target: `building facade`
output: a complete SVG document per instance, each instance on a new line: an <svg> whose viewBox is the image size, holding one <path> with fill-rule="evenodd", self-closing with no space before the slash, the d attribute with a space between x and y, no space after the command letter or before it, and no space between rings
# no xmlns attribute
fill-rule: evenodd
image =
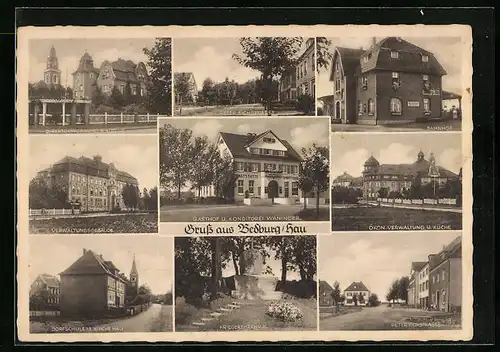
<svg viewBox="0 0 500 352"><path fill-rule="evenodd" d="M356 177L356 178L352 176L346 172L343 173L343 174L336 177L332 182L332 187L339 187L356 188L358 189L363 187L363 177Z"/></svg>
<svg viewBox="0 0 500 352"><path fill-rule="evenodd" d="M47 274L39 274L36 278L31 285L29 293L30 297L36 296L40 297L41 301L39 303L41 306L47 309L54 308L59 306L60 294L60 282L57 277Z"/></svg>
<svg viewBox="0 0 500 352"><path fill-rule="evenodd" d="M60 274L61 279L60 302L60 310L61 316L70 317L99 318L104 316L110 309L117 308L124 308L125 304L125 291L128 280L122 272L110 261L106 261L102 256L97 254L90 250L83 249L82 256Z"/></svg>
<svg viewBox="0 0 500 352"><path fill-rule="evenodd" d="M462 257L461 252L462 248L461 241L461 237L457 237L456 239L442 249L441 253L429 255L430 283L430 300L432 308L445 312L460 312L462 304Z"/></svg>
<svg viewBox="0 0 500 352"><path fill-rule="evenodd" d="M378 42L373 38L373 44L368 50L341 48L337 48L333 57L330 79L333 83L335 99L334 104L335 117L345 123L370 124L385 124L403 122L413 122L421 119L438 118L442 117L442 77L447 73L432 53L398 37L388 37Z"/></svg>
<svg viewBox="0 0 500 352"><path fill-rule="evenodd" d="M344 304L347 306L353 306L358 305L362 306L367 304L370 294L370 290L365 286L363 282L354 282L349 285L344 291L345 300Z"/></svg>
<svg viewBox="0 0 500 352"><path fill-rule="evenodd" d="M432 151L427 161L424 154L421 150L417 156L417 160L411 164L381 164L371 155L364 164L363 177L363 198L366 200L376 200L379 196L379 190L383 188L387 189L388 193L393 192L403 193L408 192L414 183L418 183L423 186L431 183L435 185L435 189L449 181L459 180L458 175L436 164L435 158Z"/></svg>
<svg viewBox="0 0 500 352"><path fill-rule="evenodd" d="M328 307L334 305L333 296L332 298L333 288L328 282L321 280L319 282L319 306Z"/></svg>
<svg viewBox="0 0 500 352"><path fill-rule="evenodd" d="M191 72L179 72L174 74L174 84L182 80L186 80L188 85L188 90L187 88L186 96L182 98L186 100L188 101L184 101L184 103L189 102L196 102L198 97L198 87L193 73ZM180 99L177 95L175 100L179 103L181 103Z"/></svg>
<svg viewBox="0 0 500 352"><path fill-rule="evenodd" d="M413 306L419 306L420 304L419 289L420 291L420 273L422 269L426 264L426 262L412 262L411 269L409 277L408 298L408 305Z"/></svg>
<svg viewBox="0 0 500 352"><path fill-rule="evenodd" d="M94 63L92 58L86 51L81 58L77 69L72 73L73 79L73 93L75 99L91 99L96 87L99 87L103 94L110 95L115 87L124 95L129 94L133 96L142 97L147 95L147 85L149 78L145 64L143 62L135 63L130 60L124 60L120 58L112 62L106 60L101 64L99 68L94 67Z"/></svg>
<svg viewBox="0 0 500 352"><path fill-rule="evenodd" d="M282 76L279 81L278 92L278 99L282 102L287 102L294 101L297 99L296 76L297 78L295 66L294 68L287 70Z"/></svg>
<svg viewBox="0 0 500 352"><path fill-rule="evenodd" d="M116 208L125 209L125 204L122 196L122 192L125 185L131 185L138 186L138 182L136 178L124 171L116 169L113 163L104 163L101 156L97 155L92 158L82 156L78 158L67 156L57 162L47 169L43 170L38 173L37 177L47 182L48 186L57 185L61 187L66 193L68 197L68 202L79 203L82 211L92 212L101 211L110 211Z"/></svg>
<svg viewBox="0 0 500 352"><path fill-rule="evenodd" d="M429 291L430 284L429 277L429 264L427 261L418 274L418 304L420 308L430 308Z"/></svg>
<svg viewBox="0 0 500 352"><path fill-rule="evenodd" d="M297 97L305 94L315 98L315 72L316 68L315 57L315 42L314 38L309 38L306 42L306 48L304 52L299 58L295 68L296 72L296 77Z"/></svg>
<svg viewBox="0 0 500 352"><path fill-rule="evenodd" d="M238 177L234 191L234 199L240 201L246 198L284 198L287 203L299 202L302 195L298 185L299 177L299 170L302 158L286 140L281 140L271 129L259 134L251 133L245 135L223 132L219 133L217 143L221 157L229 157L236 164L236 172ZM214 185L201 187L201 197L215 196Z"/></svg>

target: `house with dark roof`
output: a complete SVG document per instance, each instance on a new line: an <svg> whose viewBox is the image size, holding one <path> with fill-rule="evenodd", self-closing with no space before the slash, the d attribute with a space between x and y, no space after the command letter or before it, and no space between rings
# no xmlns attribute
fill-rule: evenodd
<svg viewBox="0 0 500 352"><path fill-rule="evenodd" d="M360 306L368 304L368 299L370 295L370 291L362 281L357 282L355 281L349 285L343 292L344 296L345 296L345 300L344 304L348 306L360 305Z"/></svg>
<svg viewBox="0 0 500 352"><path fill-rule="evenodd" d="M332 184L331 186L334 187L338 186L342 187L355 188L362 188L363 182L361 181L363 181L362 177L354 177L346 172L344 172L344 173L340 175L333 179Z"/></svg>
<svg viewBox="0 0 500 352"><path fill-rule="evenodd" d="M333 288L328 282L323 280L319 280L319 304L320 306L329 307L333 305L334 304L332 296Z"/></svg>
<svg viewBox="0 0 500 352"><path fill-rule="evenodd" d="M427 161L422 151L420 151L415 162L411 164L380 164L373 155L368 158L364 164L363 174L363 198L366 200L373 200L379 198L378 191L382 188L386 188L389 193L393 191L403 193L410 190L413 183L418 183L423 186L432 183L438 187L445 184L449 181L459 181L459 176L453 172L437 164L432 151Z"/></svg>
<svg viewBox="0 0 500 352"><path fill-rule="evenodd" d="M448 74L432 53L398 37L388 37L377 42L374 37L372 47L366 49L336 48L332 62L330 78L334 86L334 117L343 123L360 124L386 124L402 122L411 122L423 119L440 118L442 114L442 76Z"/></svg>
<svg viewBox="0 0 500 352"><path fill-rule="evenodd" d="M60 294L60 283L59 279L55 276L48 274L44 273L38 275L33 282L30 287L30 293L29 291L30 298L36 296L37 296L37 309L43 308L44 309L56 308L59 304Z"/></svg>
<svg viewBox="0 0 500 352"><path fill-rule="evenodd" d="M89 53L85 52L81 58L77 69L72 73L73 77L73 86L74 98L81 99L91 99L96 86L98 86L104 94L111 94L115 86L123 95L128 94L139 97L147 95L147 83L149 79L147 68L143 62L135 63L133 61L120 58L112 62L106 60L101 64L99 68L95 67L93 60Z"/></svg>
<svg viewBox="0 0 500 352"><path fill-rule="evenodd" d="M91 250L83 249L82 255L71 265L59 274L61 278L60 291L60 310L61 316L79 318L100 318L106 315L109 310L115 308L123 308L125 305L126 288L129 281L112 262L104 259L102 255L96 253Z"/></svg>
<svg viewBox="0 0 500 352"><path fill-rule="evenodd" d="M234 191L234 198L239 201L248 198L274 198L287 204L300 202L301 192L298 186L300 164L302 159L289 142L280 138L271 130L267 130L261 133L238 134L225 132L220 132L217 139L217 143L221 156L230 158L235 164L238 177ZM202 187L201 197L215 196L214 185Z"/></svg>
<svg viewBox="0 0 500 352"><path fill-rule="evenodd" d="M193 102L197 102L198 92L198 88L193 72L175 72L174 75L174 87L176 82L186 81L188 85L188 89L186 93L186 96L182 97L182 103ZM176 96L176 102L181 103L181 97Z"/></svg>
<svg viewBox="0 0 500 352"><path fill-rule="evenodd" d="M412 262L411 267L409 278L409 285L407 290L408 294L408 306L419 306L419 296L420 280L419 280L422 269L426 266L427 262Z"/></svg>
<svg viewBox="0 0 500 352"><path fill-rule="evenodd" d="M460 312L462 304L462 241L460 235L447 245L443 246L442 250L438 254L429 254L429 278L430 282L429 293L431 306L436 309L445 312Z"/></svg>
<svg viewBox="0 0 500 352"><path fill-rule="evenodd" d="M125 185L131 185L138 186L138 180L127 172L117 169L113 163L103 162L101 155L97 155L92 158L81 156L77 158L69 156L66 156L52 165L52 166L39 172L37 177L46 181L49 186L58 185L65 191L68 197L68 202L76 203L80 204L81 210L90 212L97 211L110 211L116 208L126 209L123 201L122 192Z"/></svg>

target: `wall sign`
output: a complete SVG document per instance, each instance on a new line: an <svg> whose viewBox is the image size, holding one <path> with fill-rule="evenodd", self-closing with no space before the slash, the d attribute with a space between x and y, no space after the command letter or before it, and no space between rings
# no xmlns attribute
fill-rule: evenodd
<svg viewBox="0 0 500 352"><path fill-rule="evenodd" d="M418 101L408 101L408 107L418 107L420 106L420 102Z"/></svg>

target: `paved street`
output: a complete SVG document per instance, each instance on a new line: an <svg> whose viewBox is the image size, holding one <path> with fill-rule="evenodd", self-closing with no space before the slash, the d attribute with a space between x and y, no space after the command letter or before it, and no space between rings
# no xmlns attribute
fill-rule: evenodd
<svg viewBox="0 0 500 352"><path fill-rule="evenodd" d="M395 330L418 329L434 329L438 330L449 329L457 329L460 327L449 322L449 318L437 319L439 317L443 317L443 313L425 311L417 309L405 308L392 308L386 305L372 308L365 308L361 311L328 318L320 320L320 330ZM410 322L405 319L413 317L413 322Z"/></svg>
<svg viewBox="0 0 500 352"><path fill-rule="evenodd" d="M105 331L109 330L117 332L119 331L124 332L147 332L151 330L160 323L166 323L166 325L171 326L172 324L172 306L163 306L160 304L152 304L148 310L137 315L110 323L96 326L95 329L97 330L101 329ZM158 321L160 318L162 321Z"/></svg>
<svg viewBox="0 0 500 352"><path fill-rule="evenodd" d="M238 206L234 205L226 206L210 206L193 208L165 207L161 207L160 214L160 222L169 222L214 221L296 221L300 220L298 213L303 209L303 205L286 205L277 204L270 206L246 206L242 205ZM328 213L329 205L324 205L319 208L327 210L321 212L319 221L329 221ZM308 206L308 209L315 209L315 206Z"/></svg>

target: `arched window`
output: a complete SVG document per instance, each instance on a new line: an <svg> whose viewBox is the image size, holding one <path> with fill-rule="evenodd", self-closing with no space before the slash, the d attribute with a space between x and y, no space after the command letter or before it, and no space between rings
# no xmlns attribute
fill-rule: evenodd
<svg viewBox="0 0 500 352"><path fill-rule="evenodd" d="M402 113L402 103L400 99L396 98L391 98L390 105L390 111L392 115L401 115Z"/></svg>
<svg viewBox="0 0 500 352"><path fill-rule="evenodd" d="M369 100L368 98L368 114L373 115L375 112L375 105L374 100L370 98Z"/></svg>

